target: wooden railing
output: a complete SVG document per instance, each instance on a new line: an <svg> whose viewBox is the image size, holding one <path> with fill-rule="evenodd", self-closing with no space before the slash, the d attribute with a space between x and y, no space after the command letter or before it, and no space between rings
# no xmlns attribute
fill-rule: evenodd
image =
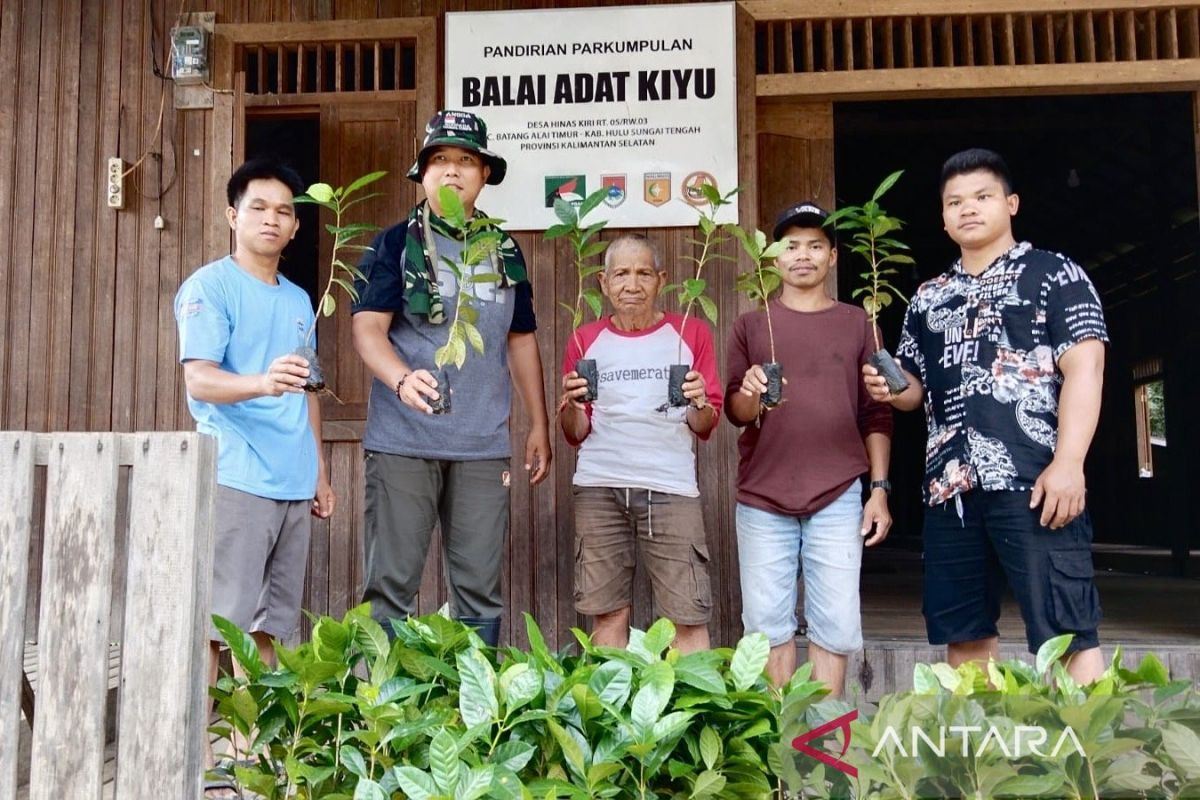
<svg viewBox="0 0 1200 800"><path fill-rule="evenodd" d="M119 708L115 800L200 797L203 743L206 727L206 686L216 448L214 439L195 433L90 433L42 434L3 431L0 435L0 605L0 800L16 797L24 640L36 638L39 662L28 793L29 799L100 798L106 741L104 723L109 682L111 613L121 606ZM40 576L36 634L27 628L28 575ZM41 528L40 564L29 564L33 529ZM44 523L38 526L34 509L45 508ZM118 518L128 519L127 530L119 530Z"/></svg>
<svg viewBox="0 0 1200 800"><path fill-rule="evenodd" d="M1024 77L1023 68L1059 66L1068 81L1079 80L1091 64L1124 81L1132 64L1172 64L1200 59L1200 3L1141 0L1112 0L1092 3L1085 0L968 0L953 4L923 0L882 0L793 2L789 0L744 0L741 4L755 20L756 66L761 94L782 94L799 87L809 91L824 86L833 94L867 93L875 89L874 82L889 80L872 72L910 70L939 71L991 70L993 81ZM1167 69L1160 77L1167 82L1190 79L1195 64L1183 66L1187 73L1183 78ZM991 88L988 82L970 88Z"/></svg>

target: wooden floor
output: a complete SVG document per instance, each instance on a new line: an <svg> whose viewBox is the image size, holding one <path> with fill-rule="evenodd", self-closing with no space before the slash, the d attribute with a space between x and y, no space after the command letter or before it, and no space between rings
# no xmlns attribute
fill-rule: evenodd
<svg viewBox="0 0 1200 800"><path fill-rule="evenodd" d="M910 688L914 663L944 660L944 648L928 646L921 609L920 554L901 551L882 551L865 558L861 584L864 649L849 666L851 691L872 701L889 692ZM1104 614L1100 629L1101 643L1107 659L1120 644L1125 665L1135 664L1146 652L1156 651L1175 677L1200 681L1200 580L1098 570L1096 578ZM1003 605L1000 627L1002 657L1030 659L1019 610L1010 594ZM800 661L805 659L806 642L799 637Z"/></svg>
<svg viewBox="0 0 1200 800"><path fill-rule="evenodd" d="M1098 569L1096 575L1104 616L1101 628L1101 639L1111 643L1145 643L1190 645L1200 650L1200 580L1125 573ZM892 551L884 553L882 558L866 557L861 581L862 613L865 639L881 641L925 641L924 623L921 614L921 570L919 554ZM1010 595L1004 605L1001 626L1002 640L1023 641L1024 632L1018 608Z"/></svg>

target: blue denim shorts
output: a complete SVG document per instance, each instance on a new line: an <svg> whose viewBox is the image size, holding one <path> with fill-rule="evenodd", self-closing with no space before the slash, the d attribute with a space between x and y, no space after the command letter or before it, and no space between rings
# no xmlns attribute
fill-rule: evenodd
<svg viewBox="0 0 1200 800"><path fill-rule="evenodd" d="M1102 613L1094 581L1091 551L1092 528L1087 511L1059 531L1040 526L1041 508L1029 509L1030 492L973 490L961 495L961 510L953 500L926 509L924 528L924 575L923 610L930 644L945 644L979 640L996 636L1003 594L1011 586L1024 620L1029 651L1033 653L1048 639L1067 632L1074 635L1069 652L1099 646L1097 629Z"/></svg>
<svg viewBox="0 0 1200 800"><path fill-rule="evenodd" d="M851 654L862 647L859 578L863 551L861 485L857 480L832 503L809 517L792 517L738 503L736 511L744 632L765 632L773 648L791 641L796 634L797 572L802 560L805 588L805 613L808 639L833 654Z"/></svg>

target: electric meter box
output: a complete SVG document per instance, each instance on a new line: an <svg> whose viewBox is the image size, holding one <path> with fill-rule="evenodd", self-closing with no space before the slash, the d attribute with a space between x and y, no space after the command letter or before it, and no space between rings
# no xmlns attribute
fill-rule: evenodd
<svg viewBox="0 0 1200 800"><path fill-rule="evenodd" d="M209 80L208 32L205 28L197 26L182 26L172 29L172 76L176 83L183 85L205 83Z"/></svg>

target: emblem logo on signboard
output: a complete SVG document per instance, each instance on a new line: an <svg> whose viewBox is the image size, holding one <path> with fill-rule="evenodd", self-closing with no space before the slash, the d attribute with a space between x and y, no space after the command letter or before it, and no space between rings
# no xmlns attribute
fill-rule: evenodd
<svg viewBox="0 0 1200 800"><path fill-rule="evenodd" d="M651 172L644 175L644 199L646 203L656 206L662 206L670 200L671 194L671 172Z"/></svg>
<svg viewBox="0 0 1200 800"><path fill-rule="evenodd" d="M556 176L545 176L544 185L545 208L553 208L555 199L560 198L578 206L586 195L586 181L584 175L558 175Z"/></svg>
<svg viewBox="0 0 1200 800"><path fill-rule="evenodd" d="M717 187L716 179L709 173L701 171L695 171L685 177L681 186L681 193L684 200L688 203L697 207L706 205L707 201L701 187L706 184Z"/></svg>
<svg viewBox="0 0 1200 800"><path fill-rule="evenodd" d="M605 204L612 208L620 206L625 200L627 196L626 181L626 175L602 175L602 187L608 190L604 198Z"/></svg>

